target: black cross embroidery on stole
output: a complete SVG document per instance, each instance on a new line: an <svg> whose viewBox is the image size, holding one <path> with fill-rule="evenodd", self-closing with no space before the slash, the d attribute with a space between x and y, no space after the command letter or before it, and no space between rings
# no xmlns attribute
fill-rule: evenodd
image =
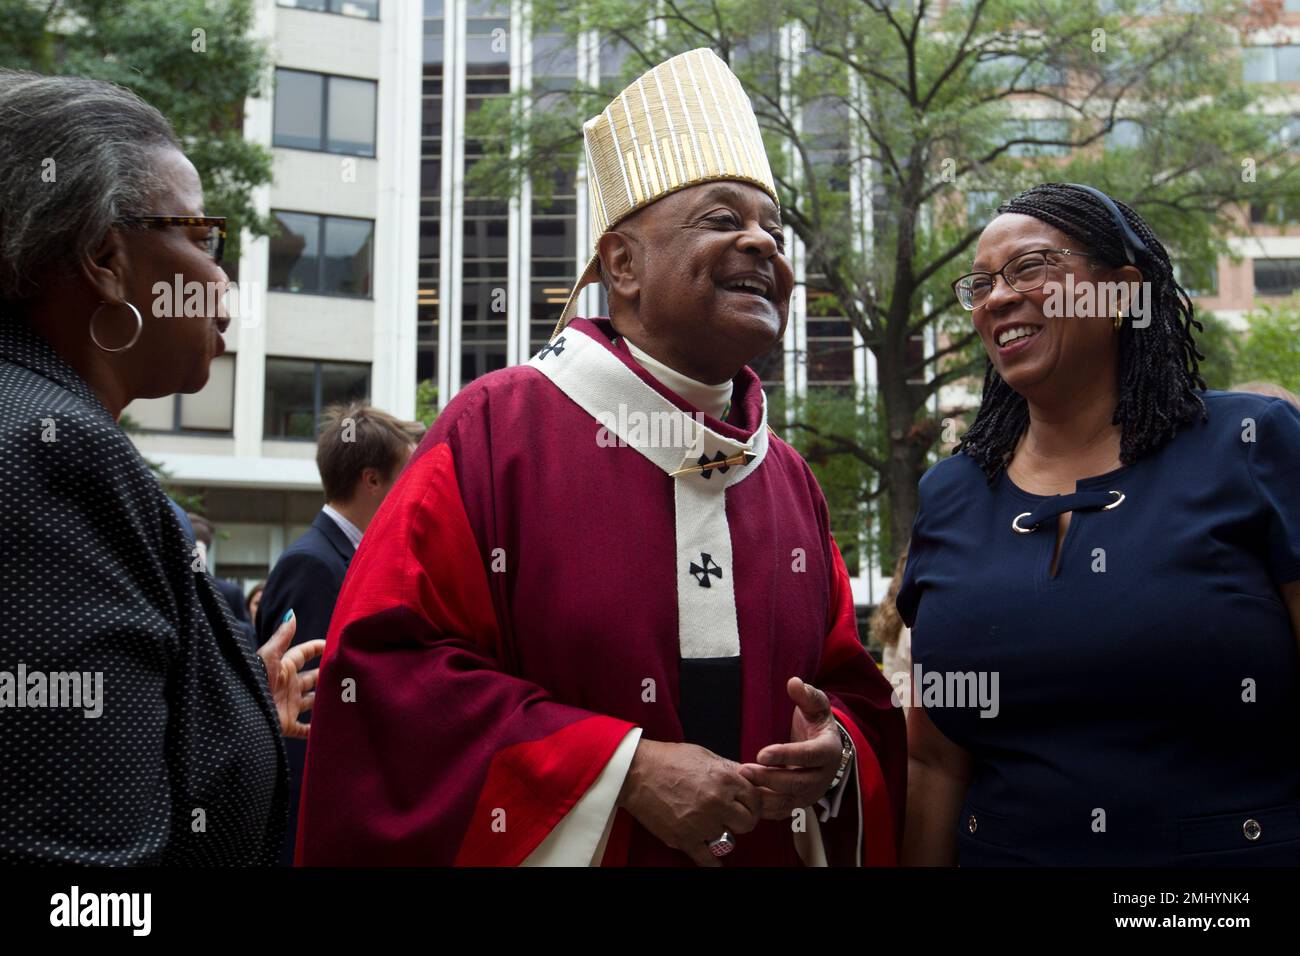
<svg viewBox="0 0 1300 956"><path fill-rule="evenodd" d="M549 354L553 353L558 356L563 354L566 337L562 336L557 339L540 350L538 356L539 360L544 360Z"/></svg>
<svg viewBox="0 0 1300 956"><path fill-rule="evenodd" d="M704 469L700 473L705 480L710 479L714 470L725 474L729 469L730 465L719 465L712 468L702 467L710 464L712 462L725 461L726 457L722 451L718 451L711 461L706 455L702 455L696 462Z"/></svg>
<svg viewBox="0 0 1300 956"><path fill-rule="evenodd" d="M720 566L713 562L710 554L701 552L701 558L703 566L698 565L692 561L689 567L689 573L696 577L700 587L711 588L710 574L721 579L722 573Z"/></svg>

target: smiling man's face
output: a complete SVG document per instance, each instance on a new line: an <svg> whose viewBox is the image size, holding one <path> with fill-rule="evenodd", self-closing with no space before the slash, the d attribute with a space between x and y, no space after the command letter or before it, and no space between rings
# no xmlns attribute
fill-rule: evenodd
<svg viewBox="0 0 1300 956"><path fill-rule="evenodd" d="M651 354L693 378L714 383L731 378L744 364L773 347L785 328L794 278L784 250L781 221L775 202L760 188L743 182L721 181L692 186L658 200L618 226L601 240L602 268L610 289L611 313L617 329Z"/></svg>

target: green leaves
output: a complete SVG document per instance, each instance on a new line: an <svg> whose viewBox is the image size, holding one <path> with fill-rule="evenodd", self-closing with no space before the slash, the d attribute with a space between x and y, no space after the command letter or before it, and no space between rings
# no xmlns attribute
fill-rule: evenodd
<svg viewBox="0 0 1300 956"><path fill-rule="evenodd" d="M418 382L416 393L416 407L415 418L427 427L432 426L438 414L438 404L436 379L426 379Z"/></svg>
<svg viewBox="0 0 1300 956"><path fill-rule="evenodd" d="M1245 316L1248 327L1247 335L1236 340L1233 361L1233 371L1237 384L1253 381L1263 381L1282 386L1294 392L1300 392L1300 297L1293 297L1249 313Z"/></svg>
<svg viewBox="0 0 1300 956"><path fill-rule="evenodd" d="M204 183L207 214L226 216L232 220L226 254L228 261L238 261L239 229L247 228L255 235L267 235L271 224L256 214L250 197L254 188L271 180L270 151L244 139L243 118L245 98L269 91L270 61L266 50L250 38L253 0L0 0L0 21L6 25L0 36L0 65L50 74L75 74L111 81L131 89L170 119Z"/></svg>

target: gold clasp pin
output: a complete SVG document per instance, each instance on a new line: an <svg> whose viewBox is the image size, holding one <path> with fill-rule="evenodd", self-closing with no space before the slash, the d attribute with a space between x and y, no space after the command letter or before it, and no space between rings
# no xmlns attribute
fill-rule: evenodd
<svg viewBox="0 0 1300 956"><path fill-rule="evenodd" d="M747 465L757 457L756 453L748 450L744 450L731 457L685 467L669 474L671 478L686 474L707 471L716 468Z"/></svg>

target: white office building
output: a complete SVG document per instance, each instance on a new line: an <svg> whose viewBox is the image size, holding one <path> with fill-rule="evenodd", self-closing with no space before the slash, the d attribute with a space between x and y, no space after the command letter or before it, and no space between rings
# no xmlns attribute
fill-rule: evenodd
<svg viewBox="0 0 1300 956"><path fill-rule="evenodd" d="M126 412L143 430L134 437L145 456L162 464L185 494L202 494L205 513L218 525L211 562L217 575L250 582L263 578L283 548L305 530L323 502L315 461L315 423L322 407L333 400L368 396L374 404L405 418L414 416L420 171L421 8L409 0L257 0L256 34L267 43L275 65L273 92L245 104L245 135L274 153L274 181L255 195L257 208L277 220L281 235L245 243L238 263L226 264L240 288L230 298L238 313L226 334L228 353L214 361L209 385L197 395L134 402Z"/></svg>

